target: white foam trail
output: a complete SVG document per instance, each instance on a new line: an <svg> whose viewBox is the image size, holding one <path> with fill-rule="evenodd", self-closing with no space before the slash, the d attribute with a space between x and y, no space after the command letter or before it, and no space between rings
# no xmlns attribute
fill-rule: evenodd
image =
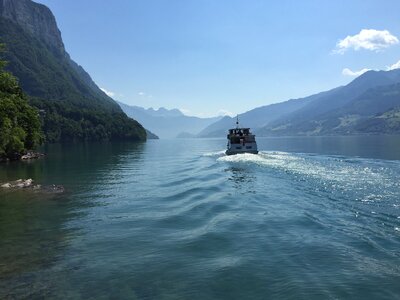
<svg viewBox="0 0 400 300"><path fill-rule="evenodd" d="M263 160L259 155L247 153L242 153L244 154L240 154L225 156L218 158L217 161L232 162L245 162L258 163L262 164Z"/></svg>
<svg viewBox="0 0 400 300"><path fill-rule="evenodd" d="M225 154L225 150L220 150L222 151L211 152L203 153L202 156L207 157L217 157L224 156Z"/></svg>
<svg viewBox="0 0 400 300"><path fill-rule="evenodd" d="M310 178L314 178L326 182L330 182L333 188L340 189L364 190L372 186L377 185L385 191L385 195L388 196L390 188L394 188L399 183L395 183L390 175L385 173L385 170L377 169L372 166L359 165L350 163L344 160L327 156L316 156L304 154L295 154L283 152L266 152L262 151L257 155L248 153L229 156L223 156L216 159L220 162L247 164L255 164L259 166L280 170ZM364 195L360 197L364 202L382 200L383 196L371 193L370 195Z"/></svg>

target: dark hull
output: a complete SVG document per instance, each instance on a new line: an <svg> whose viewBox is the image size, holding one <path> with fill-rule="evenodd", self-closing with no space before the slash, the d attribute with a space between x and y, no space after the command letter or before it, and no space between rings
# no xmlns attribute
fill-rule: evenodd
<svg viewBox="0 0 400 300"><path fill-rule="evenodd" d="M247 153L253 154L257 154L260 152L256 150L242 151L240 151L226 150L225 154L228 155L233 155Z"/></svg>

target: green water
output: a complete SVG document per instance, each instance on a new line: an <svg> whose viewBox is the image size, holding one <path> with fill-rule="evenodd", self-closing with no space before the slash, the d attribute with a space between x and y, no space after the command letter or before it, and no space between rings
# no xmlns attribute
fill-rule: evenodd
<svg viewBox="0 0 400 300"><path fill-rule="evenodd" d="M260 155L224 156L225 139L161 140L138 144L131 143L50 145L44 148L48 156L37 161L9 163L0 166L0 182L30 177L42 185L62 184L66 191L62 194L26 191L0 191L0 299L301 299L395 299L400 297L400 137L328 137L324 138L283 138L259 139Z"/></svg>

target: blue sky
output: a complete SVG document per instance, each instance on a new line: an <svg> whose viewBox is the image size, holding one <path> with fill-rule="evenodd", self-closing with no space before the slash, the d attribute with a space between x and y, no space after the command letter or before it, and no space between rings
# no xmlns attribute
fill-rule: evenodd
<svg viewBox="0 0 400 300"><path fill-rule="evenodd" d="M112 93L114 99L133 105L152 107L180 108L190 115L211 116L226 112L236 114L260 106L305 96L349 83L363 69L385 69L400 61L400 0L372 1L340 1L320 0L298 1L224 0L127 0L104 1L96 0L37 0L49 7L55 15L67 50L75 61L84 67L100 87Z"/></svg>

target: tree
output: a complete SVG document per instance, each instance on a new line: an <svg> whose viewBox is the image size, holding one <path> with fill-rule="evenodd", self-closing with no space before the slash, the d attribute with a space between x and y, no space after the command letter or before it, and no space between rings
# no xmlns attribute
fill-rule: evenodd
<svg viewBox="0 0 400 300"><path fill-rule="evenodd" d="M6 62L0 58L0 157L5 158L16 159L28 150L33 149L42 143L43 139L41 128L40 118L37 110L28 104L27 98L20 87L16 78L10 73L5 70ZM0 54L4 52L4 45L0 43Z"/></svg>

